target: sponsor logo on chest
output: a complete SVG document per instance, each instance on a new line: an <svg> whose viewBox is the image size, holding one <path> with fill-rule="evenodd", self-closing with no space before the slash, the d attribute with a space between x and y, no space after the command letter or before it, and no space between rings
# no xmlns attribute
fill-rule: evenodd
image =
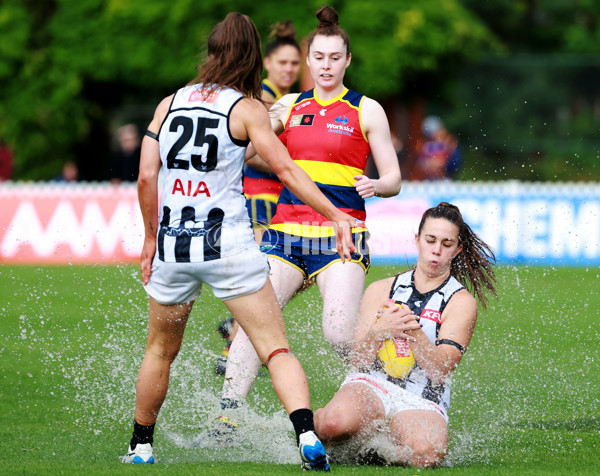
<svg viewBox="0 0 600 476"><path fill-rule="evenodd" d="M348 117L344 115L339 115L331 122L325 122L326 132L340 134L348 136L352 136L355 129L354 127L348 125L349 121ZM304 126L312 126L314 125L321 127L321 123L318 122L315 124L315 120L316 114L298 114L296 115L292 115L289 123L289 127ZM327 109L321 109L318 115L325 117L327 114ZM302 106L309 103L304 103L299 106ZM326 118L325 121L332 120ZM298 108L294 108L295 111Z"/></svg>
<svg viewBox="0 0 600 476"><path fill-rule="evenodd" d="M290 127L301 126L312 126L313 124L315 114L305 114L301 115L293 115L290 121Z"/></svg>
<svg viewBox="0 0 600 476"><path fill-rule="evenodd" d="M354 130L354 128L353 127L334 124L327 123L328 132L337 133L345 135L351 136Z"/></svg>
<svg viewBox="0 0 600 476"><path fill-rule="evenodd" d="M439 324L441 324L441 314L439 311L435 310L424 309L420 314L420 318L422 318L430 320L435 322Z"/></svg>
<svg viewBox="0 0 600 476"><path fill-rule="evenodd" d="M344 115L340 115L335 118L334 123L327 123L328 132L337 133L345 135L351 136L354 131L354 127L348 126L349 119Z"/></svg>
<svg viewBox="0 0 600 476"><path fill-rule="evenodd" d="M209 189L207 185L204 181L194 182L190 180L184 181L176 179L174 183L172 188L171 195L179 195L184 196L195 197L201 194L207 197L211 197Z"/></svg>

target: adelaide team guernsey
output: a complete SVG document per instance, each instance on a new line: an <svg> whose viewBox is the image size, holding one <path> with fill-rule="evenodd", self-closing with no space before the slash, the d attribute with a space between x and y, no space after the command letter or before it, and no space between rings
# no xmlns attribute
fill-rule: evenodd
<svg viewBox="0 0 600 476"><path fill-rule="evenodd" d="M418 316L423 331L431 342L436 343L441 323L441 316L447 304L454 294L465 287L451 275L439 287L424 294L417 291L414 285L414 270L398 275L395 279L390 291L389 298L401 303L406 303L414 314ZM451 388L451 377L440 385L434 385L417 363L410 374L401 379L395 379L382 372L391 382L395 383L410 392L433 402L441 407L446 414L449 408Z"/></svg>
<svg viewBox="0 0 600 476"><path fill-rule="evenodd" d="M245 166L244 188L244 192L247 197L255 197L276 202L279 195L283 187L276 174L262 172L250 166ZM262 90L272 98L273 102L279 100L282 96L278 89L269 81L266 78L262 80Z"/></svg>
<svg viewBox="0 0 600 476"><path fill-rule="evenodd" d="M176 92L158 135L164 178L160 212L160 222L157 240L158 259L167 262L190 262L207 261L241 252L254 242L242 191L243 170L247 141L236 140L230 134L229 119L232 108L243 96L238 92L228 88L213 90L199 84L183 87Z"/></svg>
<svg viewBox="0 0 600 476"><path fill-rule="evenodd" d="M338 208L363 222L366 217L364 199L359 195L354 186L354 176L363 174L370 151L370 147L363 131L361 120L361 107L364 95L346 89L338 96L328 101L320 100L313 89L299 94L291 106L285 124L285 128L280 138L294 160L311 178L327 198ZM299 236L319 237L335 235L335 231L326 218L312 209L284 187L280 196L276 212L271 223L272 229ZM359 226L353 231L360 231L365 229Z"/></svg>

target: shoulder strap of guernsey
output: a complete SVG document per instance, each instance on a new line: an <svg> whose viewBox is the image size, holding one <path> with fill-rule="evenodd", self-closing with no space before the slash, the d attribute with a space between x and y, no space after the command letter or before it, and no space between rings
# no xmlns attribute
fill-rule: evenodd
<svg viewBox="0 0 600 476"><path fill-rule="evenodd" d="M313 89L299 93L294 102L293 101L293 105L297 104L305 100L314 98L314 89Z"/></svg>
<svg viewBox="0 0 600 476"><path fill-rule="evenodd" d="M267 92L273 99L275 101L276 101L282 97L282 95L272 82L265 78L262 82L261 86L263 90Z"/></svg>
<svg viewBox="0 0 600 476"><path fill-rule="evenodd" d="M360 108L360 103L364 95L352 90L348 90L344 95L342 98L342 100L347 102L352 106L356 108Z"/></svg>

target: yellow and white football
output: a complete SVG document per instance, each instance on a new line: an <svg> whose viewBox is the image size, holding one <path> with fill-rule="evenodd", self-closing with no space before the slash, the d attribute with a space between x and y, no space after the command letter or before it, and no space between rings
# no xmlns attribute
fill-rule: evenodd
<svg viewBox="0 0 600 476"><path fill-rule="evenodd" d="M399 379L403 378L411 372L415 365L416 361L412 352L406 340L397 338L399 339L388 339L383 341L377 354L377 358L381 367L386 373L392 377ZM396 303L397 306L402 307L401 303Z"/></svg>

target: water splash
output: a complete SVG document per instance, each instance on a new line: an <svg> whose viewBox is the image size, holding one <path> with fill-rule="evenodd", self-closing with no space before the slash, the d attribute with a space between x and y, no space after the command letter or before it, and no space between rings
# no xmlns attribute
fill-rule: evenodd
<svg viewBox="0 0 600 476"><path fill-rule="evenodd" d="M509 464L513 461L538 462L536 447L545 454L577 454L589 435L599 433L600 395L598 372L600 328L593 312L598 301L597 268L589 271L590 284L581 283L561 302L551 286L534 285L528 268L507 268L499 289L512 288L512 299L491 301L489 311L480 316L474 339L455 375L450 416L450 449L445 466ZM18 298L11 300L10 312L15 316L15 332L2 338L0 356L4 356L7 341L18 340L25 351L39 355L44 367L42 375L30 375L26 378L56 382L49 395L67 396L72 401L64 410L77 424L76 438L91 435L122 438L125 450L135 403L135 384L144 349L147 330L147 299L140 291L137 269L124 267L117 276L118 290L114 289L115 276L99 270L96 279L81 281L69 301L57 288L55 277L40 270L35 284L20 287ZM170 390L158 420L156 449L160 462L243 461L297 464L299 460L290 421L271 393L255 391L240 418L240 444L230 448L192 448L196 435L211 428L220 413L219 403L222 378L214 375L213 366L220 349L214 343L216 325L225 308L208 296L193 310L180 353L172 369ZM321 302L310 297L286 308L290 340L309 375L315 409L327 403L343 379L343 368L322 338L320 326ZM557 279L555 269L546 269L543 279ZM38 302L35 312L30 309L29 302ZM212 316L214 321L205 321L205 313ZM79 312L77 319L64 317ZM272 454L273 443L277 445L277 454ZM321 342L315 351L313 341Z"/></svg>

